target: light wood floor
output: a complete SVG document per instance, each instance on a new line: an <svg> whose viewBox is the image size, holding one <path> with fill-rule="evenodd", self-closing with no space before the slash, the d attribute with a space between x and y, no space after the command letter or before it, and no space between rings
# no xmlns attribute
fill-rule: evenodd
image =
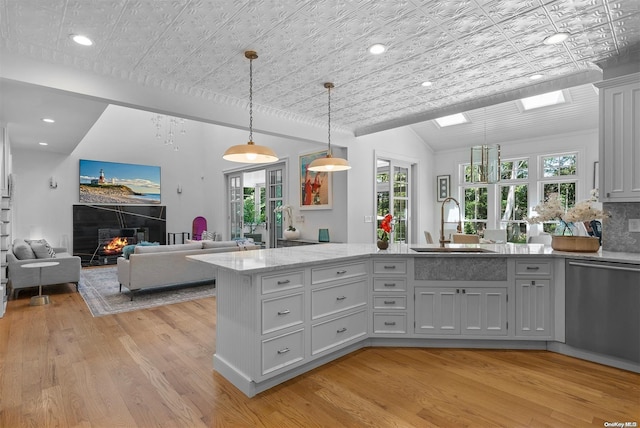
<svg viewBox="0 0 640 428"><path fill-rule="evenodd" d="M29 292L22 292L19 299L9 302L7 312L0 322L0 427L197 427L201 426L230 427L461 427L533 427L544 426L557 427L604 426L605 422L640 422L640 375L544 351L506 351L388 348L363 349L249 399L211 369L215 344L215 298L206 299L94 319L80 296L69 285L49 289L52 302L49 306L29 307Z"/></svg>

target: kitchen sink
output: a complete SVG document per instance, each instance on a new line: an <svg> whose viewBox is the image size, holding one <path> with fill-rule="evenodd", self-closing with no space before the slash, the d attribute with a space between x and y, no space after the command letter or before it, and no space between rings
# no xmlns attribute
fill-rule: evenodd
<svg viewBox="0 0 640 428"><path fill-rule="evenodd" d="M424 253L494 253L494 251L482 248L468 248L464 247L460 248L440 247L413 247L412 250L417 252Z"/></svg>

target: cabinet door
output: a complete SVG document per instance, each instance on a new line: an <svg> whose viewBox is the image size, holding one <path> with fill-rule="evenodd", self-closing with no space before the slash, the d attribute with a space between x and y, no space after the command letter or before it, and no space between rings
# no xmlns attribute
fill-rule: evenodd
<svg viewBox="0 0 640 428"><path fill-rule="evenodd" d="M640 174L637 167L640 163L640 129L637 125L640 121L640 83L636 81L612 87L603 88L601 102L601 153L603 169L602 180L604 191L599 192L603 201L640 201Z"/></svg>
<svg viewBox="0 0 640 428"><path fill-rule="evenodd" d="M486 335L491 336L507 334L507 292L506 288L463 288L461 291L461 333L465 335Z"/></svg>
<svg viewBox="0 0 640 428"><path fill-rule="evenodd" d="M551 308L550 295L550 284L549 280L534 280L518 279L516 283L516 334L523 336L550 336L550 312Z"/></svg>
<svg viewBox="0 0 640 428"><path fill-rule="evenodd" d="M460 289L452 288L444 288L416 287L415 296L415 332L418 333L444 335L459 334L460 330L459 295Z"/></svg>

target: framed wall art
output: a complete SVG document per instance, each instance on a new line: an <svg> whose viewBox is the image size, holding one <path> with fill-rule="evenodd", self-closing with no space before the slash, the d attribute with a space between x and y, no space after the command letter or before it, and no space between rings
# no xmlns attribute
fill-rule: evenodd
<svg viewBox="0 0 640 428"><path fill-rule="evenodd" d="M443 201L450 196L450 175L439 175L436 180L437 186L437 201Z"/></svg>
<svg viewBox="0 0 640 428"><path fill-rule="evenodd" d="M314 172L308 170L308 166L313 160L327 156L327 150L299 155L300 199L300 210L317 209L332 209L332 188L331 175L326 172Z"/></svg>

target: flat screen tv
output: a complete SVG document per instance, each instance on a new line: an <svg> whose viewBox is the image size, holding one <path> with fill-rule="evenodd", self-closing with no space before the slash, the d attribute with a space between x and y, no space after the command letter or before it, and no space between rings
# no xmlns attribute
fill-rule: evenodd
<svg viewBox="0 0 640 428"><path fill-rule="evenodd" d="M119 205L130 204L144 205L161 203L161 168L157 166L152 166L79 159L79 202L89 204L115 204Z"/></svg>

